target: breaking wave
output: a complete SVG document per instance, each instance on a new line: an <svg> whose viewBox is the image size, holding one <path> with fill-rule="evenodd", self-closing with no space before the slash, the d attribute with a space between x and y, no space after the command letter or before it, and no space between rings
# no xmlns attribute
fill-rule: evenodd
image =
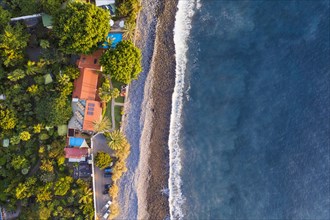
<svg viewBox="0 0 330 220"><path fill-rule="evenodd" d="M169 140L169 188L169 197L170 219L180 219L184 218L183 207L185 200L181 190L182 181L180 176L182 167L181 160L181 150L179 142L180 140L180 133L182 125L181 122L182 106L183 102L184 88L185 74L187 62L187 57L188 43L191 27L191 21L197 7L200 7L200 0L194 1L179 0L174 30L174 39L176 55L176 73L175 86L172 98L172 106L170 127Z"/></svg>

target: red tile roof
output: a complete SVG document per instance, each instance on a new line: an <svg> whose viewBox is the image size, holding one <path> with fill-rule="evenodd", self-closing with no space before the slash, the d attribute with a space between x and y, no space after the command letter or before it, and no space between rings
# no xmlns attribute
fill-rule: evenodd
<svg viewBox="0 0 330 220"><path fill-rule="evenodd" d="M86 55L81 55L81 56L77 63L79 69L80 68L87 68L95 70L102 71L102 68L99 62L100 58L104 51L103 49L98 49L98 50L93 53L94 54Z"/></svg>
<svg viewBox="0 0 330 220"><path fill-rule="evenodd" d="M90 131L94 131L94 129L93 122L99 120L102 116L102 111L101 102L88 100L86 102L84 117L83 124L83 130Z"/></svg>
<svg viewBox="0 0 330 220"><path fill-rule="evenodd" d="M64 148L65 152L65 157L68 158L74 158L78 159L82 157L87 157L88 155L88 149L86 148Z"/></svg>
<svg viewBox="0 0 330 220"><path fill-rule="evenodd" d="M88 100L95 100L97 92L97 87L99 74L94 71L93 70L84 68L85 69L80 69L80 75L74 82L74 90L72 96L74 98L84 99Z"/></svg>

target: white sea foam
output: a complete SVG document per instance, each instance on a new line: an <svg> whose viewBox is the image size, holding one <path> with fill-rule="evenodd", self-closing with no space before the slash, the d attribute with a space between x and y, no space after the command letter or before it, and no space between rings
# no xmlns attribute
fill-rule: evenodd
<svg viewBox="0 0 330 220"><path fill-rule="evenodd" d="M181 151L179 143L180 130L182 126L181 123L182 106L184 91L184 84L187 61L188 39L190 34L191 26L191 21L197 7L200 7L200 1L193 1L179 0L174 30L174 39L176 54L176 73L175 86L172 98L172 107L169 140L169 163L170 167L169 174L169 201L170 215L171 219L180 219L184 218L183 207L185 200L184 196L181 190L182 181L180 176L182 167L181 162Z"/></svg>

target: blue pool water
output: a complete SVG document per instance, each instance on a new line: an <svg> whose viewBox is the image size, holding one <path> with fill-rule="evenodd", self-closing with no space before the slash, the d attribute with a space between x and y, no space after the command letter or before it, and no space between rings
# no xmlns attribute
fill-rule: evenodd
<svg viewBox="0 0 330 220"><path fill-rule="evenodd" d="M171 154L172 173L170 175L170 203L172 219L249 219L253 220L284 219L324 220L330 218L330 110L329 1L238 1L219 1L200 0L197 5L186 0L178 7L194 16L177 18L176 25L191 26L189 37L185 39L181 30L174 34L183 42L176 45L177 55L185 48L179 45L187 44L186 63L177 63L177 68L185 67L184 76L177 70L177 77L184 78L183 90L177 90L182 96L182 103L174 101L174 105L181 105L182 112L172 119L180 122L176 132L172 131L172 139L177 135L177 142L171 144L172 152L180 151L180 167L175 157L179 154ZM174 175L176 170L181 167L180 175ZM183 82L177 80L177 87Z"/></svg>
<svg viewBox="0 0 330 220"><path fill-rule="evenodd" d="M115 48L118 43L122 41L122 33L119 33L109 32L106 38L106 40L110 39L111 41L111 46L110 46L111 48ZM100 47L108 50L109 46L108 42L104 42Z"/></svg>
<svg viewBox="0 0 330 220"><path fill-rule="evenodd" d="M85 140L84 138L73 137L69 137L69 145L72 147L80 147L83 143Z"/></svg>

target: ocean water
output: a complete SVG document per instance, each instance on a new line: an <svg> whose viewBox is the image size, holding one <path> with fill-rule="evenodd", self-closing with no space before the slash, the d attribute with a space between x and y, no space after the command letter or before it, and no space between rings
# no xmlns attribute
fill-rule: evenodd
<svg viewBox="0 0 330 220"><path fill-rule="evenodd" d="M249 220L288 219L323 220L330 219L330 98L329 1L325 0L292 1L262 0L264 1L214 0L186 1L180 0L175 25L175 36L177 67L176 85L173 100L169 143L170 157L169 199L171 219L236 219Z"/></svg>

